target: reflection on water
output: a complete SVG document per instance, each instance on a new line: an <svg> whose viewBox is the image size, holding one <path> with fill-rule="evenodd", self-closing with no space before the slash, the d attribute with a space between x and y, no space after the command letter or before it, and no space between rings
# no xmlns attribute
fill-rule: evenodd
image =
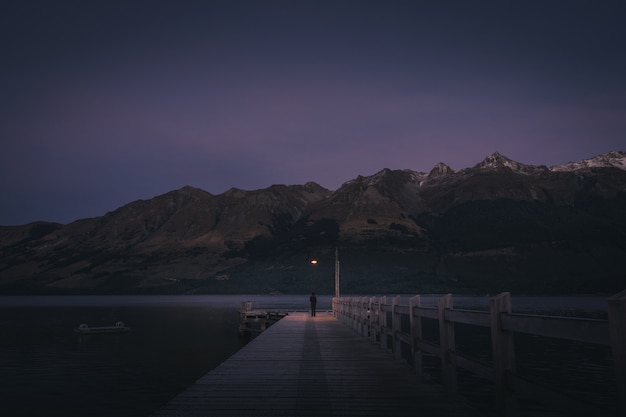
<svg viewBox="0 0 626 417"><path fill-rule="evenodd" d="M0 416L145 416L183 390L235 352L246 342L238 336L238 317L240 302L250 300L255 308L302 310L308 308L308 296L283 297L234 295L224 296L0 296L0 371ZM123 334L98 334L83 336L74 333L73 329L83 322L91 326L112 326L118 321L122 321L133 330ZM320 297L320 309L330 309L330 297Z"/></svg>
<svg viewBox="0 0 626 417"><path fill-rule="evenodd" d="M308 310L308 296L122 296L0 297L0 371L0 416L146 416L231 355L246 342L238 337L238 312L241 301L252 301L254 309ZM550 384L595 401L614 403L615 387L610 352L607 348L521 335L516 336L516 355L520 374L533 375ZM513 312L547 312L551 314L606 318L606 299L599 297L513 297ZM459 350L489 360L491 354L488 329L457 325L457 345ZM459 385L461 392L471 393L471 402L488 412L493 402L492 387L460 370ZM72 332L82 322L96 327L112 325L120 320L133 329L130 333L80 336ZM455 297L455 308L486 310L489 297ZM331 296L320 296L318 300L318 310L331 309ZM438 362L425 362L434 380L438 378ZM423 297L422 304L434 306L438 297Z"/></svg>
<svg viewBox="0 0 626 417"><path fill-rule="evenodd" d="M232 308L171 306L149 306L13 308L1 310L0 325L3 335L0 343L2 378L0 382L0 391L6 396L0 404L1 414L8 416L34 416L47 415L70 416L136 416L147 415L157 406L165 402L240 348L237 333L237 311ZM80 336L73 333L73 328L82 323L93 325L110 325L122 319L133 330L129 333Z"/></svg>

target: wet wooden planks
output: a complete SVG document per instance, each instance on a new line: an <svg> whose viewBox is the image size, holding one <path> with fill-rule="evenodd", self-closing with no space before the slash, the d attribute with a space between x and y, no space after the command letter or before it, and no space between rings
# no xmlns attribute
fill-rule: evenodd
<svg viewBox="0 0 626 417"><path fill-rule="evenodd" d="M478 414L467 407L461 399L444 398L442 387L434 384L419 382L411 368L341 323L329 313L320 313L315 319L304 313L292 313L272 326L242 349L156 412L153 416L239 416L420 416L473 416Z"/></svg>

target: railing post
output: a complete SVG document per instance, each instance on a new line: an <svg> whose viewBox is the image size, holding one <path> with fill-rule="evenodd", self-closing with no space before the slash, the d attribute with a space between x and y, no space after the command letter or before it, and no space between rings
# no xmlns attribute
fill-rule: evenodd
<svg viewBox="0 0 626 417"><path fill-rule="evenodd" d="M356 329L357 333L362 334L363 334L363 304L362 297L357 297L356 300L356 309L357 313L356 318L357 316L356 323Z"/></svg>
<svg viewBox="0 0 626 417"><path fill-rule="evenodd" d="M345 322L345 312L344 299L342 298L335 298L336 300L337 307L338 311L338 315L339 319L343 322Z"/></svg>
<svg viewBox="0 0 626 417"><path fill-rule="evenodd" d="M358 334L359 330L360 313L359 304L359 297L354 297L352 298L353 306L353 328Z"/></svg>
<svg viewBox="0 0 626 417"><path fill-rule="evenodd" d="M416 316L414 313L414 308L420 306L420 295L414 295L409 301L409 316L410 322L411 344L411 354L414 361L414 366L418 377L423 377L423 371L422 354L421 350L417 348L417 341L422 339L422 325L421 316Z"/></svg>
<svg viewBox="0 0 626 417"><path fill-rule="evenodd" d="M502 315L512 313L510 292L504 292L490 299L490 306L492 350L495 374L495 379L498 408L497 415L510 417L518 414L518 409L515 396L508 388L507 383L507 372L515 373L515 357L513 332L504 330L502 326Z"/></svg>
<svg viewBox="0 0 626 417"><path fill-rule="evenodd" d="M350 297L345 297L345 312L346 310L345 317L345 323L347 323L350 327L351 323L351 301Z"/></svg>
<svg viewBox="0 0 626 417"><path fill-rule="evenodd" d="M340 318L344 323L345 321L345 313L346 315L345 308L345 299L343 298L337 298L339 307Z"/></svg>
<svg viewBox="0 0 626 417"><path fill-rule="evenodd" d="M368 301L367 297L361 297L361 332L360 332L362 336L368 336L368 330L367 332L368 324Z"/></svg>
<svg viewBox="0 0 626 417"><path fill-rule="evenodd" d="M381 296L378 307L379 317L380 341L381 348L387 350L387 343L386 324L387 320L386 319L387 312L385 311L383 316L383 307L386 303L386 296Z"/></svg>
<svg viewBox="0 0 626 417"><path fill-rule="evenodd" d="M347 322L350 327L354 327L352 326L353 318L352 299L351 297L347 297L346 299L347 303Z"/></svg>
<svg viewBox="0 0 626 417"><path fill-rule="evenodd" d="M375 312L372 307L376 302L376 297L372 297L370 300L370 338L371 342L375 343L377 336L379 332L379 313L378 308Z"/></svg>
<svg viewBox="0 0 626 417"><path fill-rule="evenodd" d="M367 310L367 335L371 340L372 332L372 313L371 308L372 310L372 305L375 299L376 298L372 297L368 299Z"/></svg>
<svg viewBox="0 0 626 417"><path fill-rule="evenodd" d="M360 297L354 297L355 318L355 321L354 328L357 333L360 333L361 321L361 312L360 301Z"/></svg>
<svg viewBox="0 0 626 417"><path fill-rule="evenodd" d="M452 309L453 305L453 301L452 294L448 294L438 300L438 315L440 339L442 375L446 395L455 395L457 390L457 380L456 367L453 363L449 352L455 350L455 344L454 323L445 320L445 310Z"/></svg>
<svg viewBox="0 0 626 417"><path fill-rule="evenodd" d="M393 346L392 346L395 358L397 359L401 359L402 353L402 349L401 342L398 336L401 330L401 315L396 311L400 303L400 296L395 296L392 301L392 340Z"/></svg>
<svg viewBox="0 0 626 417"><path fill-rule="evenodd" d="M361 318L361 297L356 297L354 298L355 302L355 309L356 325L356 329L360 334Z"/></svg>
<svg viewBox="0 0 626 417"><path fill-rule="evenodd" d="M620 410L621 415L626 415L626 289L608 299L608 316L612 355L614 363L617 386L618 405Z"/></svg>

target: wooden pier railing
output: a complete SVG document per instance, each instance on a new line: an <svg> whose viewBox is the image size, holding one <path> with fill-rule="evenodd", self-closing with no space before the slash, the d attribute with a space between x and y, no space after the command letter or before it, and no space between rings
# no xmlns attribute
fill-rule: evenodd
<svg viewBox="0 0 626 417"><path fill-rule="evenodd" d="M560 408L574 415L595 415L598 410L595 406L534 384L517 375L514 344L514 333L522 333L601 345L610 346L614 365L617 387L617 415L626 415L626 290L608 299L608 320L517 314L512 312L510 293L503 293L491 299L488 312L481 311L459 310L453 308L453 296L449 294L439 298L437 308L421 306L419 294L409 299L409 305L401 305L399 296L392 298L389 303L386 297L346 297L333 299L333 311L336 316L385 349L391 349L398 360L408 350L418 375L423 375L423 353L439 357L441 364L442 380L447 394L454 395L457 391L457 366L493 383L498 410L497 415L514 416L519 415L518 397L527 397L552 403L558 402ZM455 323L490 328L492 357L490 362L476 358L468 357L455 349ZM439 343L423 339L423 319L438 321Z"/></svg>

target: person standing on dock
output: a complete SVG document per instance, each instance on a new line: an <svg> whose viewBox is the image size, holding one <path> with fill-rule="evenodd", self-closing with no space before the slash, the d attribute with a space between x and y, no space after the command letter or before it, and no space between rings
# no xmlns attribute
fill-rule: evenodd
<svg viewBox="0 0 626 417"><path fill-rule="evenodd" d="M315 292L312 292L310 298L311 312L311 316L314 317L316 316L316 306L317 300Z"/></svg>

